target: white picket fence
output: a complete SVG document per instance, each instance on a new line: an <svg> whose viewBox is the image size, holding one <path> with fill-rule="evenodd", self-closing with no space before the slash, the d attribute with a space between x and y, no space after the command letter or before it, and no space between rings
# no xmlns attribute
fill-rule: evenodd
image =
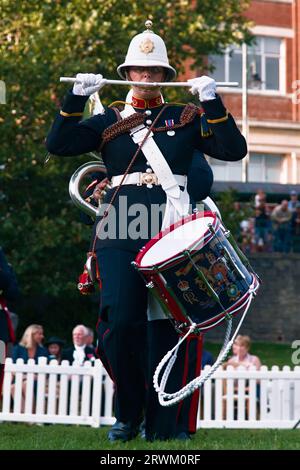
<svg viewBox="0 0 300 470"><path fill-rule="evenodd" d="M14 364L10 358L6 360L2 402L2 408L0 412L0 422L7 421L41 423L82 424L97 427L115 422L113 414L113 385L99 359L93 364L87 362L81 366L64 361L59 366L55 360L47 364L45 357L40 359L37 365L31 359L26 364L20 359ZM205 383L201 393L198 416L198 427L207 428L292 428L300 418L300 367L295 367L292 371L287 365L281 370L275 365L269 370L264 365L259 371L229 368L226 370L220 369ZM211 368L206 366L204 373Z"/></svg>
<svg viewBox="0 0 300 470"><path fill-rule="evenodd" d="M89 425L95 427L102 425L114 423L113 410L113 385L100 360L96 360L94 364L88 361L82 366L63 361L59 366L56 359L47 364L47 358L41 357L36 365L32 358L26 363L20 358L14 364L10 358L6 358L3 387L2 408L0 415L0 421L10 421L40 423L80 424ZM15 390L12 397L12 386Z"/></svg>

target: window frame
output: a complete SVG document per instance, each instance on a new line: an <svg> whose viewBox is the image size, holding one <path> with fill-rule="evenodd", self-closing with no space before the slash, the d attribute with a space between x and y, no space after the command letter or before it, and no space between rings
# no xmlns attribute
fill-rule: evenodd
<svg viewBox="0 0 300 470"><path fill-rule="evenodd" d="M279 71L279 89L251 88L248 84L247 91L249 94L278 95L286 95L287 91L286 90L286 38L282 36L267 34L263 34L263 30L260 34L256 34L256 37L265 38L272 38L280 40L279 53L278 59ZM224 57L224 81L229 81L230 71L229 62L230 64L230 46L226 48L224 55L219 57ZM239 87L231 88L221 87L219 88L220 92L241 93L242 91L242 82ZM266 57L270 57L271 55L267 55L263 54L265 55L261 55L262 59L262 63L261 68L264 72L261 77L263 81L265 77L266 61ZM247 54L248 54L247 58L249 58L249 48ZM239 53L242 55L242 52ZM249 68L249 62L248 65Z"/></svg>

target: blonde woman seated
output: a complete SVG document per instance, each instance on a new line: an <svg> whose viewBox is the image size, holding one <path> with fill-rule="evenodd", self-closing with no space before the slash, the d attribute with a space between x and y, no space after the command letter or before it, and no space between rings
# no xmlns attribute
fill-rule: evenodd
<svg viewBox="0 0 300 470"><path fill-rule="evenodd" d="M37 364L39 357L49 357L49 354L47 350L42 344L44 337L43 327L41 325L33 324L27 327L19 343L20 344L15 345L13 349L12 356L13 362L20 358L24 360L24 363L27 363L28 359L34 359ZM23 380L22 387L21 414L24 412L25 405L26 383L26 375ZM13 399L15 395L15 384L13 384L11 388L11 392ZM37 388L37 381L35 378L34 383L34 396L36 396Z"/></svg>
<svg viewBox="0 0 300 470"><path fill-rule="evenodd" d="M43 327L41 325L33 324L27 327L19 343L20 344L15 345L13 349L12 358L15 363L18 358L22 358L26 363L30 359L34 359L36 363L39 357L49 357L49 354L47 350L42 344L44 337Z"/></svg>

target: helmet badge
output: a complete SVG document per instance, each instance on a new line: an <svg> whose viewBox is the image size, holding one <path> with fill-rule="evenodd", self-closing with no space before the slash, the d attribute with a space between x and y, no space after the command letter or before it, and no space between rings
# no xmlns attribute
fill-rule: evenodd
<svg viewBox="0 0 300 470"><path fill-rule="evenodd" d="M152 53L155 47L153 41L150 40L152 39L146 38L141 42L139 47L141 52L147 54Z"/></svg>

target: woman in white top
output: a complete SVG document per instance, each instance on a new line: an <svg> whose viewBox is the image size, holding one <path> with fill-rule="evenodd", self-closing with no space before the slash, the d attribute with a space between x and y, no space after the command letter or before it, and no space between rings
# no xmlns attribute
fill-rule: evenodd
<svg viewBox="0 0 300 470"><path fill-rule="evenodd" d="M253 366L258 370L261 366L261 361L257 356L249 354L250 347L251 341L249 336L238 335L235 340L233 346L233 356L227 361L226 366L230 365L234 367L243 366L246 368Z"/></svg>

